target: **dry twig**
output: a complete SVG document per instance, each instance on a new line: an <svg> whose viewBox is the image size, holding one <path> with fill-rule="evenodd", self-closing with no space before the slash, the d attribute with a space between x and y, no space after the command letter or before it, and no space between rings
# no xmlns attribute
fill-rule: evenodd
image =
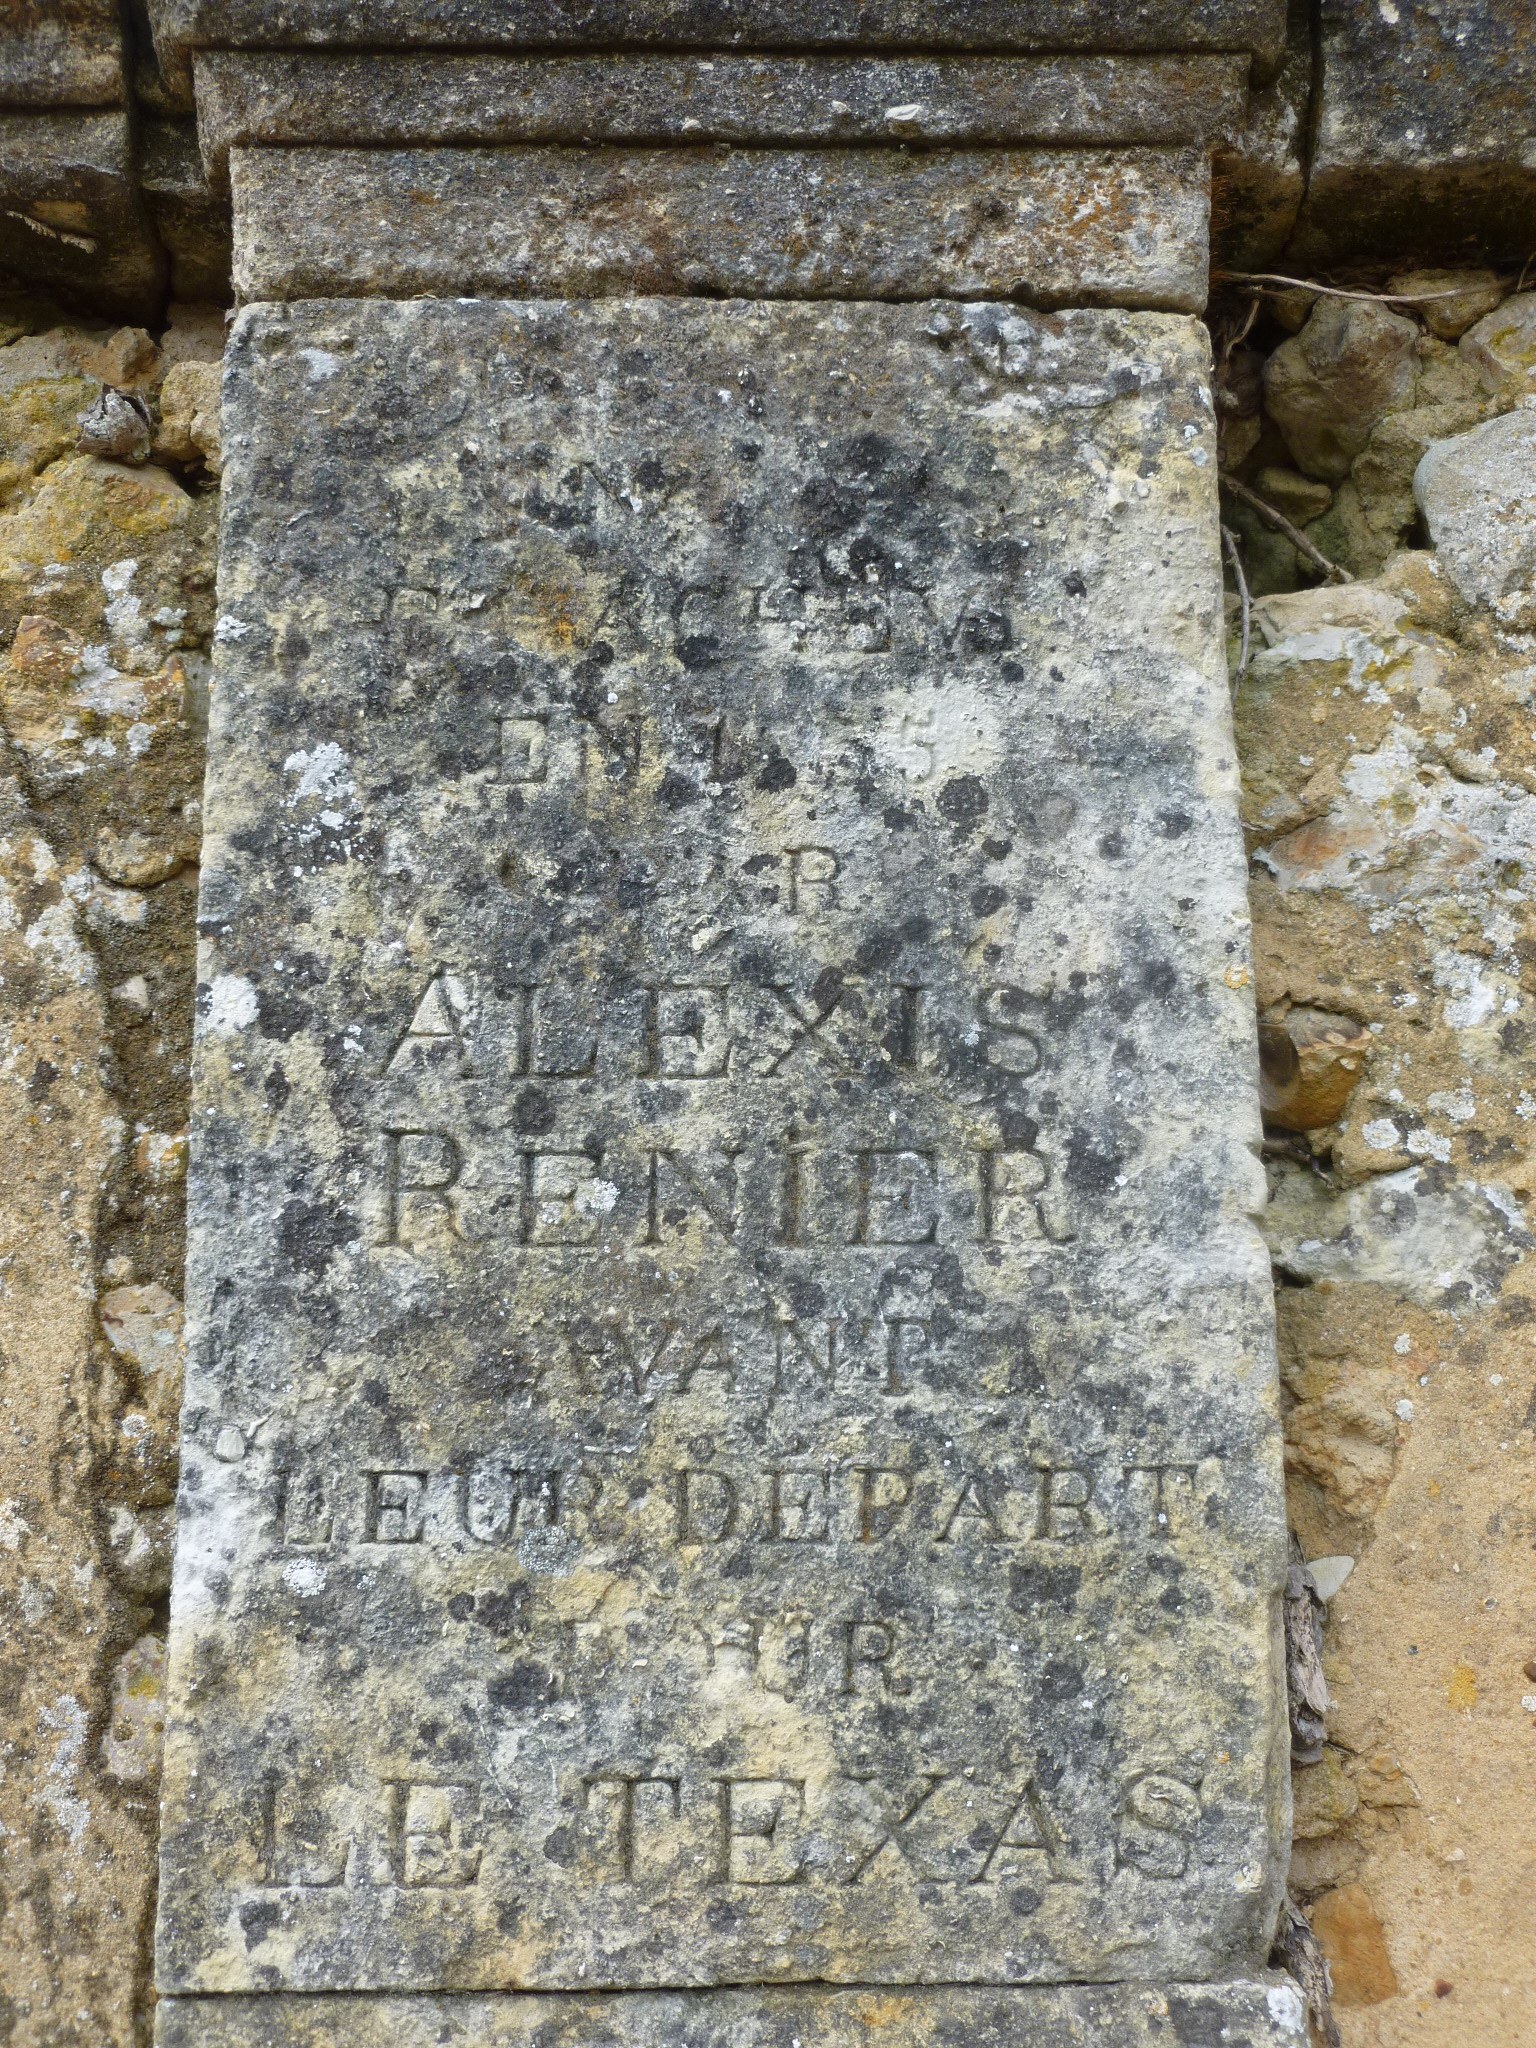
<svg viewBox="0 0 1536 2048"><path fill-rule="evenodd" d="M1246 340L1256 321L1262 302L1262 293L1255 291L1250 295L1247 313L1240 326L1233 330L1223 344L1221 352L1221 364L1225 366L1237 348Z"/></svg>
<svg viewBox="0 0 1536 2048"><path fill-rule="evenodd" d="M1355 580L1351 574L1325 556L1320 549L1265 499L1247 485L1225 472L1220 472L1219 483L1242 502L1250 506L1266 524L1286 538L1300 554L1330 581L1348 583Z"/></svg>
<svg viewBox="0 0 1536 2048"><path fill-rule="evenodd" d="M1408 294L1371 292L1359 289L1340 288L1278 274L1213 271L1212 282L1248 284L1263 292L1268 288L1295 289L1321 296L1380 303L1413 305L1430 303L1464 296L1468 287L1462 286L1430 293ZM1275 295L1272 289L1267 295Z"/></svg>
<svg viewBox="0 0 1536 2048"><path fill-rule="evenodd" d="M1239 664L1232 678L1231 686L1234 697L1248 670L1251 639L1251 601L1249 588L1240 556L1238 537L1232 529L1222 522L1220 529L1222 541L1236 581L1241 607L1241 644Z"/></svg>

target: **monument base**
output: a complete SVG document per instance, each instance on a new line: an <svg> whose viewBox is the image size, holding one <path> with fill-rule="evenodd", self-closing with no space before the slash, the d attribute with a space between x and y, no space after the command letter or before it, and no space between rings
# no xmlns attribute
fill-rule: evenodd
<svg viewBox="0 0 1536 2048"><path fill-rule="evenodd" d="M1216 1985L861 1988L783 1987L663 1992L423 1995L246 1995L166 1998L158 2007L157 2048L474 2048L762 2048L955 2048L1185 2048L1296 2048L1307 2040L1302 1996L1288 1977L1268 1976Z"/></svg>

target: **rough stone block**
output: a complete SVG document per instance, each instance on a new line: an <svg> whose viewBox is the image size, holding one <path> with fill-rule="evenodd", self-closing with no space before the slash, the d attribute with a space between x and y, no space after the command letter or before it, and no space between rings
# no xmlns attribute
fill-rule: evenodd
<svg viewBox="0 0 1536 2048"><path fill-rule="evenodd" d="M223 553L203 867L181 1483L168 1690L158 1981L166 1998L202 1992L494 1991L772 1984L1161 1984L1168 2009L1261 1966L1279 1902L1287 1779L1275 1623L1285 1564L1269 1270L1252 1218L1262 1198L1244 868L1224 654L1208 341L1190 318L996 307L639 302L341 302L247 309L226 358ZM1180 2022L1125 1992L1124 2040L1179 2040ZM1052 2039L1071 2040L1080 1988L1044 2002ZM753 1999L734 2041L790 2039Z"/></svg>
<svg viewBox="0 0 1536 2048"><path fill-rule="evenodd" d="M1536 18L1527 0L1444 0L1436 6L1384 5L1377 0L1322 0L1320 99L1315 157L1290 261L1301 267L1398 259L1522 262L1530 253L1536 204Z"/></svg>
<svg viewBox="0 0 1536 2048"><path fill-rule="evenodd" d="M137 193L127 112L0 113L0 268L110 311L143 317L155 309L164 280L164 260Z"/></svg>
<svg viewBox="0 0 1536 2048"><path fill-rule="evenodd" d="M1459 592L1469 603L1484 606L1506 631L1529 631L1536 626L1536 410L1529 406L1478 425L1467 433L1432 444L1415 470L1414 494L1440 556Z"/></svg>
<svg viewBox="0 0 1536 2048"><path fill-rule="evenodd" d="M143 123L139 168L144 200L169 259L171 293L182 301L226 301L231 291L232 242L228 198L215 195L210 186L199 151L195 122L162 120Z"/></svg>
<svg viewBox="0 0 1536 2048"><path fill-rule="evenodd" d="M8 0L0 26L0 109L23 109L118 106L126 99L121 9L117 0Z"/></svg>
<svg viewBox="0 0 1536 2048"><path fill-rule="evenodd" d="M461 150L232 150L236 290L244 299L475 294L571 297L647 294L809 298L1023 298L1040 305L1116 303L1197 311L1207 295L1208 166L1201 150L993 151L617 149L525 148Z"/></svg>
<svg viewBox="0 0 1536 2048"><path fill-rule="evenodd" d="M1248 95L1243 118L1224 135L1214 138L1211 240L1214 260L1220 267L1241 270L1274 269L1294 229L1307 180L1300 160L1312 92L1313 46L1310 0L1289 0L1286 54L1274 81Z"/></svg>
<svg viewBox="0 0 1536 2048"><path fill-rule="evenodd" d="M450 0L377 0L366 9L338 0L147 0L160 65L175 90L190 94L192 52L198 49L325 48L594 49L631 47L805 49L852 48L991 51L1234 51L1251 55L1265 76L1279 64L1285 46L1286 0L1153 0L1129 10L1118 0L849 0Z"/></svg>
<svg viewBox="0 0 1536 2048"><path fill-rule="evenodd" d="M407 147L525 143L939 144L1201 144L1241 129L1246 105L1247 59L1235 55L999 58L791 57L643 55L524 58L427 54L245 53L213 51L195 58L199 141L214 184L225 188L230 146L347 145Z"/></svg>
<svg viewBox="0 0 1536 2048"><path fill-rule="evenodd" d="M697 1994L483 1998L343 1998L317 2002L288 1997L171 2000L159 2008L158 2048L375 2048L383 2041L402 2048L607 2048L617 2040L632 2048L789 2048L796 2039L806 2048L1019 2048L1082 2048L1186 2048L1205 2039L1227 2048L1305 2048L1306 2030L1300 1993L1288 1978L1269 1978L1214 1987L1182 1986L1168 1992L1091 1987L1044 1990L828 1993L731 1991Z"/></svg>

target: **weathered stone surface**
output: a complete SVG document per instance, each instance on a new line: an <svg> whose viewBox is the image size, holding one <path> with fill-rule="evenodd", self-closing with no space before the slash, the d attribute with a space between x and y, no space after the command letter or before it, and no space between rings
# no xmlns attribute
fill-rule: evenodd
<svg viewBox="0 0 1536 2048"><path fill-rule="evenodd" d="M1524 292L1508 298L1500 307L1484 316L1459 339L1458 354L1474 368L1482 385L1495 399L1507 405L1536 393L1536 292Z"/></svg>
<svg viewBox="0 0 1536 2048"><path fill-rule="evenodd" d="M999 51L1234 51L1254 54L1262 69L1278 65L1285 43L1286 0L1154 0L1129 12L1115 0L875 0L454 0L449 6L417 0L382 0L363 11L345 0L147 0L162 70L178 91L189 91L194 49L339 48L583 49L654 46L807 50L850 47Z"/></svg>
<svg viewBox="0 0 1536 2048"><path fill-rule="evenodd" d="M1330 483L1343 479L1366 445L1373 427L1388 411L1408 404L1418 371L1419 331L1413 322L1371 301L1320 298L1300 333L1283 343L1266 362L1263 373L1265 408L1280 429L1299 471Z"/></svg>
<svg viewBox="0 0 1536 2048"><path fill-rule="evenodd" d="M0 1240L6 1265L0 1295L0 1687L8 1752L0 1792L5 1910L0 1915L0 2021L15 2048L133 2047L134 1982L124 1962L142 1937L152 1882L152 1811L106 1776L96 1744L106 1710L100 1665L122 1617L96 1495L92 1422L100 1400L92 1357L96 1231L101 1193L119 1143L120 1127L105 1086L106 1006L82 913L80 873L59 860L15 779L9 748L0 788L0 1137L7 1166L0 1178Z"/></svg>
<svg viewBox="0 0 1536 2048"><path fill-rule="evenodd" d="M1441 0L1436 6L1381 4L1381 0L1322 0L1320 100L1314 161L1290 261L1315 269L1353 261L1392 258L1522 262L1529 253L1536 202L1536 19L1527 0Z"/></svg>
<svg viewBox="0 0 1536 2048"><path fill-rule="evenodd" d="M163 121L144 122L139 150L139 178L148 211L168 256L171 291L180 299L193 302L226 300L230 292L231 232L227 197L211 191L199 152L195 122Z"/></svg>
<svg viewBox="0 0 1536 2048"><path fill-rule="evenodd" d="M1485 316L1496 310L1508 292L1508 281L1492 270L1421 269L1401 272L1388 280L1388 291L1415 300L1414 308L1432 334L1443 341L1454 341Z"/></svg>
<svg viewBox="0 0 1536 2048"><path fill-rule="evenodd" d="M95 307L141 316L155 306L163 282L164 262L137 195L127 111L49 112L0 113L0 268L87 300Z"/></svg>
<svg viewBox="0 0 1536 2048"><path fill-rule="evenodd" d="M1203 332L1180 318L930 307L340 303L247 310L232 336L191 1219L188 1381L169 1691L159 1963L161 1991L570 1988L721 1983L1224 1979L1253 1969L1273 1930L1285 1783L1273 1622L1283 1573L1268 1275L1253 1228L1253 1022L1216 566L1213 426Z"/></svg>
<svg viewBox="0 0 1536 2048"><path fill-rule="evenodd" d="M1024 2039L1035 2048L1185 2048L1205 2037L1230 2048L1304 2048L1306 2034L1300 1994L1288 1979L1277 1976L1210 1989L1191 1985L1166 1993L1087 1986L1048 1990L971 1990L847 1992L729 1991L707 1993L525 1998L344 1998L327 2000L321 2012L313 2002L290 1997L173 2000L161 2010L160 2048L370 2048L384 2040L394 2048L434 2048L446 2039L460 2048L602 2048L618 2039L631 2048L792 2048L867 2048L897 2040L927 2048L1015 2048Z"/></svg>
<svg viewBox="0 0 1536 2048"><path fill-rule="evenodd" d="M8 0L0 30L0 109L120 106L125 97L122 11L116 0Z"/></svg>
<svg viewBox="0 0 1536 2048"><path fill-rule="evenodd" d="M1430 447L1416 469L1413 488L1431 536L1457 589L1468 602L1486 608L1499 625L1512 632L1536 628L1536 407L1525 406Z"/></svg>
<svg viewBox="0 0 1536 2048"><path fill-rule="evenodd" d="M1248 64L1241 56L945 58L629 55L526 58L427 54L213 53L199 54L195 64L199 141L213 181L223 188L231 146L479 146L514 143L730 143L795 145L910 142L955 145L1203 143L1242 124Z"/></svg>
<svg viewBox="0 0 1536 2048"><path fill-rule="evenodd" d="M1214 261L1221 267L1249 271L1275 269L1295 225L1306 182L1301 155L1308 122L1313 66L1310 0L1290 0L1285 56L1273 81L1250 93L1241 119L1213 140L1212 243Z"/></svg>
<svg viewBox="0 0 1536 2048"><path fill-rule="evenodd" d="M220 404L222 373L220 363L188 361L171 366L161 390L161 418L156 440L156 451L188 464L201 462L210 476L219 477L222 467Z"/></svg>
<svg viewBox="0 0 1536 2048"><path fill-rule="evenodd" d="M182 314L159 350L140 328L54 329L0 347L0 490L0 716L8 775L0 840L0 971L4 1015L0 1091L0 1235L5 1261L0 1297L0 1684L7 1751L0 1789L0 2027L11 2048L144 2048L157 1824L158 1673L169 1573L180 1362L180 1189L164 1180L186 1119L201 753L184 720L212 618L211 498L196 504L163 474L74 456L78 419L107 381L152 397L165 357L190 343Z"/></svg>
<svg viewBox="0 0 1536 2048"><path fill-rule="evenodd" d="M237 293L248 300L358 295L515 295L575 297L647 294L811 298L1023 297L1040 304L1119 303L1196 311L1206 296L1208 169L1200 150L909 152L886 150L561 149L533 147L473 150L243 149L231 152Z"/></svg>

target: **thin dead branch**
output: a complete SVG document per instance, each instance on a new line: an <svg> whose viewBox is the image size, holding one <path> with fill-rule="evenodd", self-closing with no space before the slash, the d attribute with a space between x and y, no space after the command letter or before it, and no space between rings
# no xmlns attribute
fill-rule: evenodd
<svg viewBox="0 0 1536 2048"><path fill-rule="evenodd" d="M1463 286L1434 292L1413 294L1372 292L1359 289L1341 288L1278 274L1212 271L1212 283L1236 283L1250 286L1269 296L1275 296L1279 290L1299 290L1320 296L1379 303L1413 305L1426 304L1465 296L1467 287Z"/></svg>
<svg viewBox="0 0 1536 2048"><path fill-rule="evenodd" d="M1289 541L1301 555L1331 582L1349 583L1355 580L1351 574L1333 562L1279 511L1253 489L1227 473L1223 472L1219 474L1219 483L1235 497L1255 511L1263 521Z"/></svg>
<svg viewBox="0 0 1536 2048"><path fill-rule="evenodd" d="M1233 572L1241 605L1241 644L1239 664L1232 678L1231 688L1234 696L1246 675L1249 663L1251 639L1251 597L1241 558L1238 535L1223 522L1220 528L1223 545Z"/></svg>
<svg viewBox="0 0 1536 2048"><path fill-rule="evenodd" d="M1254 325L1262 304L1262 294L1256 291L1250 295L1247 314L1239 326L1233 330L1223 343L1220 360L1223 367L1229 362L1236 349L1246 340Z"/></svg>

